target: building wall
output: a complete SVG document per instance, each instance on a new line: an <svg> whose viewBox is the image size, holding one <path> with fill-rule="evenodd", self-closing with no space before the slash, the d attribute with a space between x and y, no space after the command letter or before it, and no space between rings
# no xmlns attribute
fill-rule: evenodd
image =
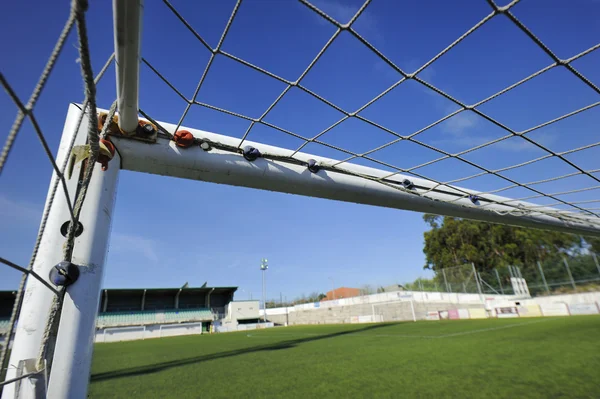
<svg viewBox="0 0 600 399"><path fill-rule="evenodd" d="M95 337L95 342L112 342L147 339L174 336L200 334L202 333L202 322L197 323L192 323L170 324L142 326L119 327L105 328L97 329Z"/></svg>
<svg viewBox="0 0 600 399"><path fill-rule="evenodd" d="M473 308L480 309L484 309L484 304L461 304L445 302L420 302L402 301L399 300L394 302L387 302L368 304L361 304L333 307L324 307L302 310L296 310L291 312L280 314L267 314L268 321L281 325L326 324L353 323L355 322L354 318L363 317L371 317L369 321L393 322L398 321L426 320L427 312L434 311L457 309L469 309Z"/></svg>
<svg viewBox="0 0 600 399"><path fill-rule="evenodd" d="M578 314L600 314L600 292L583 293L521 299L511 295L487 295L405 291L394 293L384 293L316 303L298 305L286 308L267 309L267 319L279 325L316 324L355 323L357 318L374 322L383 321L404 321L413 320L413 308L416 320L426 320L429 312L456 310L453 314L458 318L496 317L496 309L504 307L519 308L519 317L527 317ZM471 314L478 316L467 316Z"/></svg>
<svg viewBox="0 0 600 399"><path fill-rule="evenodd" d="M230 302L227 308L227 319L230 320L258 319L260 317L259 312L259 301L233 301L235 302Z"/></svg>

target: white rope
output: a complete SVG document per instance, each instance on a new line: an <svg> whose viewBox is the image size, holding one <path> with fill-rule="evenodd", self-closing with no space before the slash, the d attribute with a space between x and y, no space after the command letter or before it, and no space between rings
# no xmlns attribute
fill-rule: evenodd
<svg viewBox="0 0 600 399"><path fill-rule="evenodd" d="M25 117L29 117L48 157L55 171L56 175L44 213L30 262L27 269L0 258L3 263L24 273L18 289L9 324L8 341L11 339L22 304L25 284L29 275L37 279L55 293L43 339L36 368L40 371L46 361L49 374L53 350L50 340L51 332L56 330L65 290L61 288L55 289L32 270L54 200L58 184L62 184L71 218L64 248L64 260L71 261L76 228L94 166L99 152L99 137L97 129L96 93L95 89L96 81L101 78L115 57L111 56L95 80L92 72L85 17L88 5L87 0L73 0L69 17L46 66L26 106L25 107L4 77L0 74L0 82L19 109L19 112L0 155L0 173L5 164L15 139L19 132ZM61 168L59 169L33 113L35 104L42 91L68 36L74 24L77 24L81 70L85 91L84 106L76 127L78 132L86 110L88 115L88 141L91 150L83 180L79 187L74 207L71 203L64 176L69 157L66 157ZM8 360L7 354L9 344L2 347L0 355L0 369L6 368ZM74 135L69 147L69 153L73 146L76 135Z"/></svg>
<svg viewBox="0 0 600 399"><path fill-rule="evenodd" d="M514 206L513 202L522 202L523 198L506 201L491 200L484 195L519 187L534 192L533 198L549 198L559 204L570 206L574 211L569 217L580 222L600 221L599 213L535 188L536 183L521 183L502 174L502 172L531 164L549 158L556 158L576 169L578 174L588 176L600 184L600 179L564 156L568 154L583 151L584 147L561 153L553 151L525 135L532 131L571 117L600 105L600 101L523 131L517 132L479 110L478 107L557 67L565 67L598 93L598 88L569 64L600 48L600 43L566 60L559 60L548 48L511 14L512 7L517 4L516 0L505 6L499 7L489 0L492 11L430 60L412 73L404 72L352 27L371 2L366 0L348 23L339 22L306 0L299 1L337 29L296 81L290 81L222 50L221 45L236 15L240 1L235 6L218 45L213 49L191 26L168 0L162 0L184 25L211 53L211 57L192 98L188 99L145 58L144 63L188 104L177 126L181 126L191 106L197 105L250 121L249 126L243 136L238 148L242 146L256 124L262 124L302 140L303 144L293 152L292 157L311 142L348 154L349 157L333 165L337 171L353 174L342 167L344 163L360 157L396 171L382 177L359 176L385 184L390 184L385 181L400 173L407 173L433 182L434 186L422 191L412 190L413 194L427 197L430 192L449 186L463 194L450 201L455 202L466 198L473 193L452 186L453 183L488 175L495 176L510 183L508 187L480 194L486 199L483 209L491 204ZM498 15L505 15L531 38L535 43L552 56L554 63L472 105L465 104L417 76L461 42ZM341 31L347 31L401 76L400 80L353 112L347 111L302 85L302 80L338 37ZM197 102L196 98L216 55L221 55L285 84L285 88L257 119L205 103ZM359 114L407 80L413 80L430 90L455 103L460 109L409 135L402 135ZM342 118L312 138L281 128L264 120L268 113L276 106L292 87L296 87L328 106L344 114ZM461 112L473 112L509 133L504 136L454 154L418 140L417 136ZM320 141L320 137L349 118L356 118L396 137L394 140L364 153L357 153ZM462 156L513 137L519 137L548 154L534 160L497 170L486 168ZM441 157L411 168L403 169L382 161L371 155L380 150L401 141L408 141L439 153ZM482 171L477 174L448 182L442 182L417 172L421 168L440 162L447 159L455 159ZM517 209L499 213L504 214L533 215L545 214L565 220L564 212L556 212L545 209L528 209L522 206ZM555 180L563 179L571 176L558 176ZM589 216L584 218L581 213Z"/></svg>

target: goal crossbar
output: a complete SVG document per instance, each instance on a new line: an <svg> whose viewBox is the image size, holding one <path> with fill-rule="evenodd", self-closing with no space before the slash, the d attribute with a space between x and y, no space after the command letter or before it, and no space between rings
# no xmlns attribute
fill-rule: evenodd
<svg viewBox="0 0 600 399"><path fill-rule="evenodd" d="M340 161L246 140L243 145L259 149L261 156L252 162L244 158L237 138L191 128L182 128L192 133L197 144L189 148L178 147L174 141L167 138L158 138L156 143L151 145L124 137L111 136L122 158L122 168L127 170L280 192L392 208L451 216L531 228L554 230L577 234L600 236L600 222L582 215L496 195L483 193L452 185L446 185L411 176L399 174L389 177L389 172L383 170L345 162L343 167L333 166ZM160 126L172 135L178 125L160 122ZM317 173L311 172L308 167L311 160L316 161ZM205 143L211 149L203 150L198 143ZM78 106L71 105L72 112L79 112Z"/></svg>

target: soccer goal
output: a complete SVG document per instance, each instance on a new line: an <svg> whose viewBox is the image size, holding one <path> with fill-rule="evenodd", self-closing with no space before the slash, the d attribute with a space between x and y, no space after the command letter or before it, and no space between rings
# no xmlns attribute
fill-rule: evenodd
<svg viewBox="0 0 600 399"><path fill-rule="evenodd" d="M363 2L345 21L337 19L307 0L299 0L299 7L334 32L293 81L225 50L223 44L236 21L242 1L237 0L215 47L210 45L175 6L164 0L165 12L177 20L178 28L197 39L199 47L210 54L191 97L184 95L141 53L143 8L141 0L113 0L114 53L97 75L93 75L86 21L87 0L73 0L66 25L29 101L22 101L5 75L0 75L0 82L19 111L0 153L0 174L4 169L16 139L25 121L31 122L54 169L34 250L28 267L0 258L0 262L23 273L0 362L7 375L1 384L3 398L86 398L89 380L96 318L120 170L133 171L398 209L600 237L600 221L596 198L580 197L600 188L600 170L579 165L578 154L600 145L599 141L559 151L538 140L531 133L589 111L600 105L600 89L574 64L600 48L599 43L565 59L557 57L512 11L518 0L501 7L491 0L483 18L426 62L409 72L398 66L354 27L376 0ZM550 64L474 103L463 101L426 79L430 67L485 25L503 17L533 45L547 54ZM356 109L348 110L305 85L305 79L342 36L367 52L395 76L394 82ZM596 95L595 101L520 131L491 116L483 106L554 69L561 69ZM64 128L56 157L44 138L42 121L36 119L35 106L69 34L76 28L82 77L85 90L83 103L57 104L67 110ZM219 66L215 60L221 58L276 82L284 88L260 115L246 115L197 99L211 71ZM410 83L452 104L452 112L412 131L399 132L386 126L364 112L396 89ZM315 134L283 128L266 118L291 91L301 93L336 113L340 119ZM436 144L420 140L422 134L456 117L467 114L485 121L503 134L459 151L449 151ZM144 110L144 98L140 96L142 66L184 101L183 111L163 122ZM516 140L539 151L539 157L500 168L490 168L472 160L467 155L509 140ZM347 121L355 121L386 136L386 142L361 151L328 143L327 134L344 126ZM190 127L185 121L192 107L208 109L248 124L242 137L229 136L227 128L211 133L201 123ZM435 158L417 165L400 166L380 157L382 151L403 142L436 154ZM527 181L514 177L515 172L548 159L569 167L570 173L557 172ZM427 175L427 167L450 160L477 171L471 175L442 179ZM112 65L116 73L114 104L97 104L96 84ZM273 143L250 140L260 125L302 143L294 148L283 148ZM491 176L505 185L496 188L476 190L464 187L472 180ZM540 189L550 183L569 181L574 178L586 178L564 190ZM339 158L311 154L309 148L322 147L340 154ZM370 137L355 129L344 132L362 143ZM401 312L409 311L416 320L413 302L403 301ZM373 305L373 317L385 313L381 304ZM514 188L527 195L509 195ZM8 357L8 343L15 337Z"/></svg>
<svg viewBox="0 0 600 399"><path fill-rule="evenodd" d="M405 297L407 298L400 297L396 300L378 303L374 303L372 306L372 322L387 322L411 320L417 322L417 316L415 310L413 295L412 294Z"/></svg>

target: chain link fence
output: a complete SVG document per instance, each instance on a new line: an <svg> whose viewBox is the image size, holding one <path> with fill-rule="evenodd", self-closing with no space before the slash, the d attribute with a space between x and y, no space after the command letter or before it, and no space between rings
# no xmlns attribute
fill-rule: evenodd
<svg viewBox="0 0 600 399"><path fill-rule="evenodd" d="M468 264L436 270L432 278L421 277L410 283L404 285L405 289L419 291L461 293L479 293L480 289L482 294L513 295L517 294L511 280L512 277L525 278L531 296L536 296L588 291L600 289L600 263L597 255L591 252L574 256L563 255L530 264L517 266L509 265L483 270L476 270L473 264Z"/></svg>

